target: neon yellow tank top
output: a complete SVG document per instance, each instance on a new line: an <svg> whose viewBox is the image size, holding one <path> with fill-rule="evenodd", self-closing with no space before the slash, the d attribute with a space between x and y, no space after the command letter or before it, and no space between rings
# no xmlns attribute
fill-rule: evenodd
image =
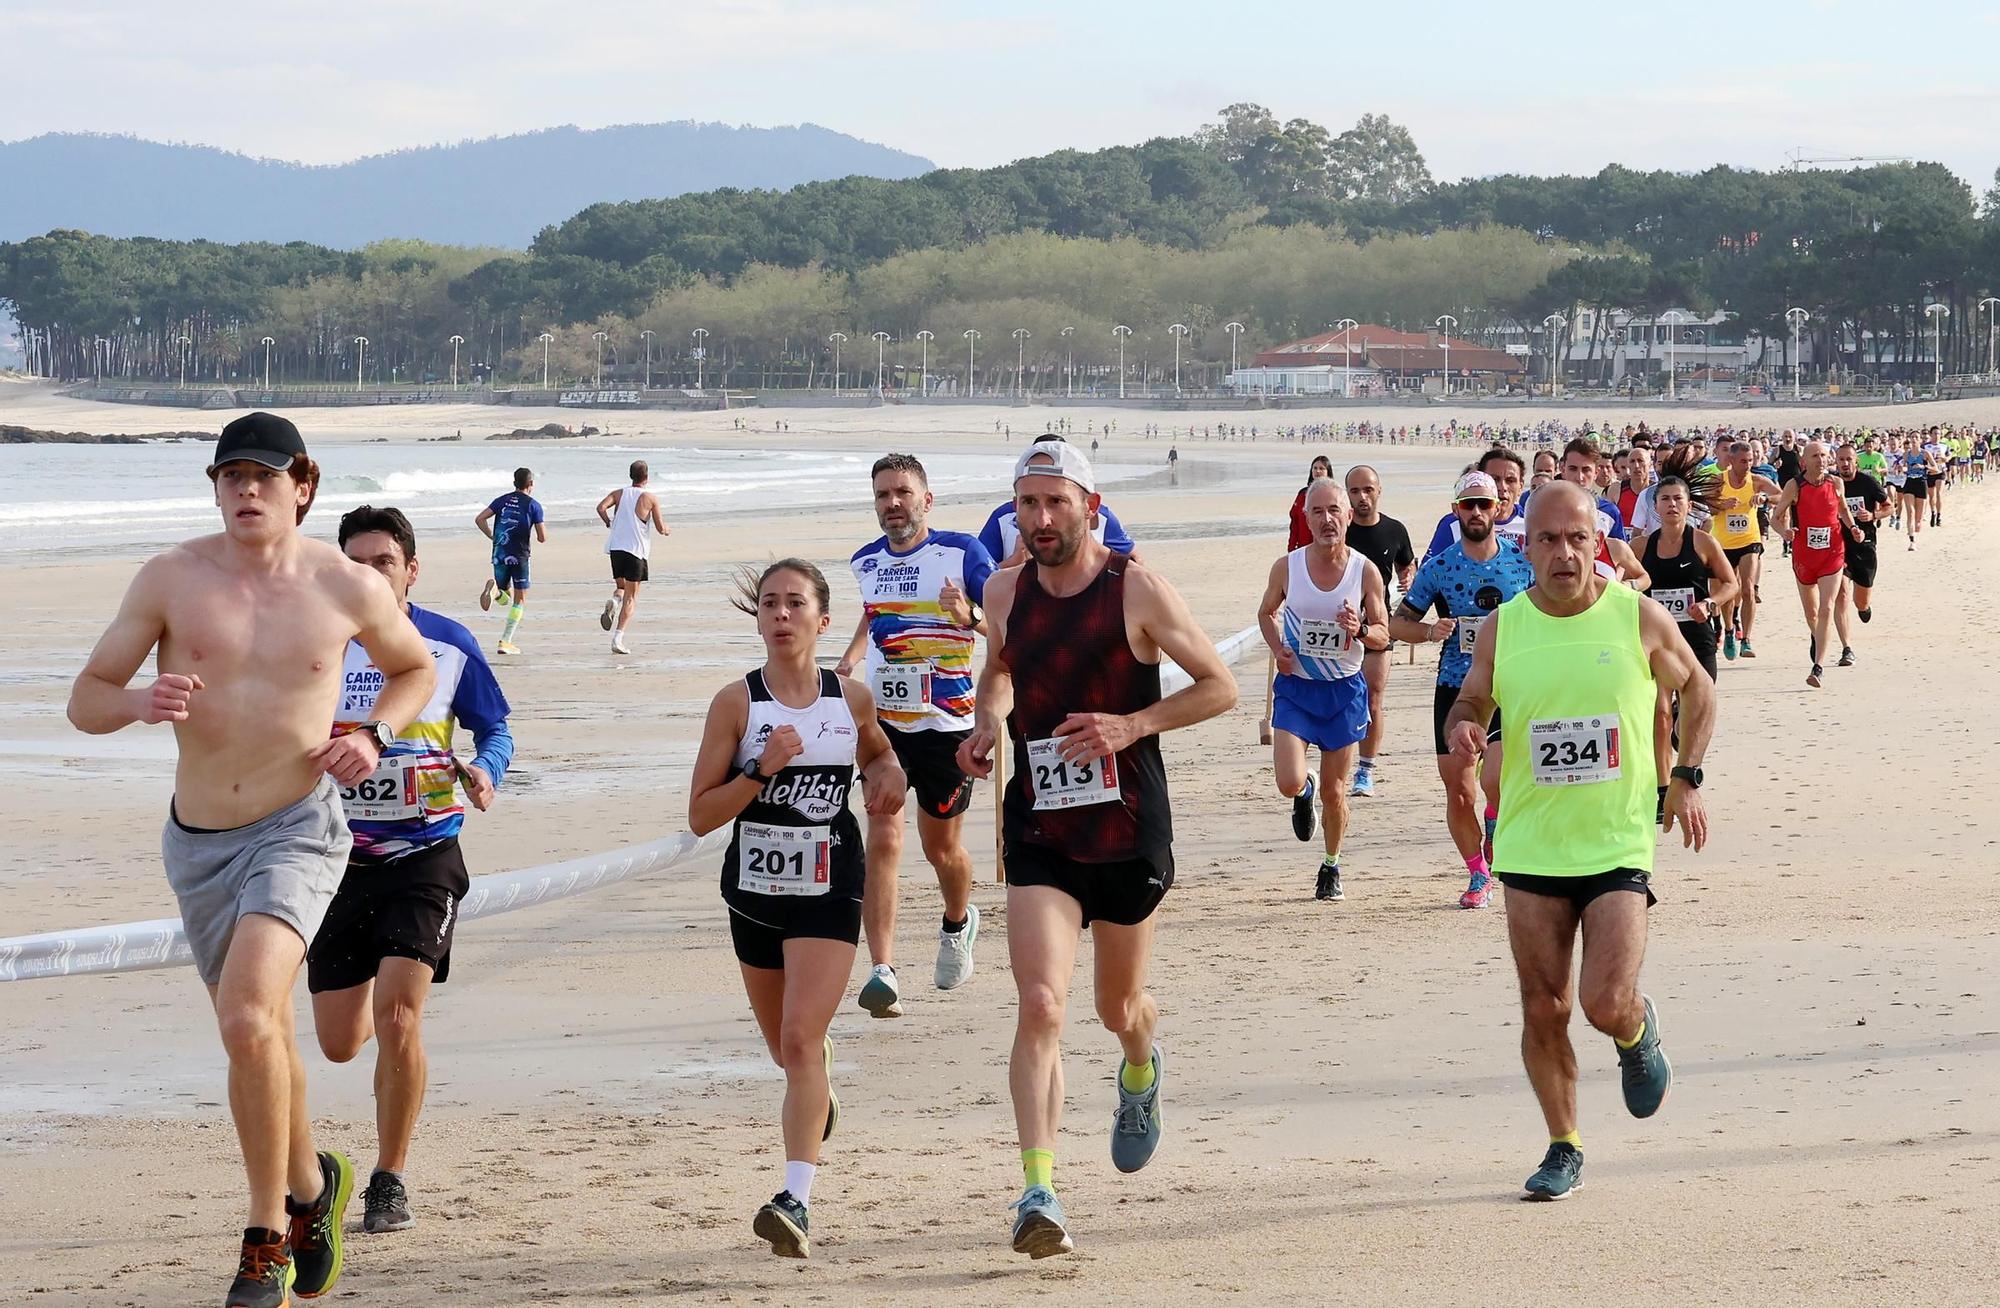
<svg viewBox="0 0 2000 1308"><path fill-rule="evenodd" d="M1656 788L1653 755L1655 684L1639 630L1639 596L1627 587L1611 583L1589 610L1572 617L1551 617L1535 607L1527 591L1504 603L1495 615L1494 695L1505 727L1499 816L1493 845L1496 871L1548 876L1586 876L1623 868L1650 872L1654 861Z"/></svg>
<svg viewBox="0 0 2000 1308"><path fill-rule="evenodd" d="M1755 504L1757 493L1753 474L1747 474L1744 486L1736 487L1731 485L1728 472L1724 472L1720 480L1720 505L1710 526L1713 537L1727 549L1735 549L1758 543L1761 539L1758 528Z"/></svg>

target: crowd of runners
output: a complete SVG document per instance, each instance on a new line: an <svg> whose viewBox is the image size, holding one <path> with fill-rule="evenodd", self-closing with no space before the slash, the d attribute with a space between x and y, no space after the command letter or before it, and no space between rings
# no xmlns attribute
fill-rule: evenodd
<svg viewBox="0 0 2000 1308"><path fill-rule="evenodd" d="M1524 1013L1523 1057L1550 1136L1525 1197L1561 1200L1582 1184L1570 1011L1613 1041L1628 1109L1651 1116L1672 1084L1657 1008L1639 991L1655 846L1663 832L1698 851L1708 838L1701 772L1715 723L1718 662L1754 657L1763 560L1774 537L1790 564L1807 628L1808 685L1855 661L1853 624L1869 622L1883 521L1913 549L1960 485L1980 482L2000 443L1979 431L1589 433L1541 427L1518 448L1476 428L1478 441L1420 555L1376 468L1314 459L1253 616L1270 652L1273 779L1300 842L1321 842L1314 897L1341 901L1343 837L1375 789L1394 645L1437 644L1432 737L1447 829L1467 875L1461 908L1504 902ZM714 693L691 778L688 823L698 833L729 829L719 884L745 991L770 1057L783 1071L781 1187L752 1224L778 1255L809 1256L813 1179L840 1118L830 1031L865 936L871 965L856 1002L877 1019L903 1014L895 935L906 796L914 791L918 845L941 890L932 984L951 992L973 977L981 925L963 822L977 782L1004 768L1001 853L1016 1020L1008 1073L1023 1180L1011 1214L1012 1248L1037 1259L1075 1247L1055 1183L1068 994L1083 932L1093 936L1095 1012L1120 1049L1108 1147L1120 1172L1144 1169L1164 1138L1161 1011L1146 987L1157 910L1175 883L1172 807L1158 738L1232 709L1237 683L1177 592L1103 502L1087 448L1055 430L1020 452L1009 492L976 535L935 526L928 470L908 453L876 460L869 490L882 534L849 559L859 614L836 664L823 668L818 647L838 616L835 587L813 562L791 557L742 573L736 602L763 640L764 661ZM341 1152L315 1149L288 996L304 968L321 1050L346 1062L375 1040L376 1156L363 1194L363 1232L401 1231L416 1221L404 1174L428 1079L421 1024L430 987L447 979L457 906L470 881L457 841L466 808L493 805L514 754L509 705L477 639L459 622L411 603L419 543L401 511L364 504L339 520L336 548L302 534L320 475L293 423L261 412L228 424L208 470L224 528L146 562L71 692L70 719L90 733L170 721L180 747L163 860L221 1034L250 1199L230 1308L268 1308L329 1291L344 1266L343 1218L359 1177ZM494 549L479 605L503 610L497 651L513 654L546 525L529 468L476 519ZM620 653L664 520L643 461L597 505L615 588L599 618ZM470 763L452 748L460 723L474 737ZM156 652L158 677L132 684ZM1166 662L1187 682L1167 693Z"/></svg>

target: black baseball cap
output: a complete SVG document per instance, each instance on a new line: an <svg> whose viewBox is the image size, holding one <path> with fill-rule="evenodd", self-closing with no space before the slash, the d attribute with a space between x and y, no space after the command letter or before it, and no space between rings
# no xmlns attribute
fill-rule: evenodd
<svg viewBox="0 0 2000 1308"><path fill-rule="evenodd" d="M307 455L306 447L295 425L285 418L259 410L232 421L221 431L209 473L230 462L248 460L279 471L290 468L295 458Z"/></svg>

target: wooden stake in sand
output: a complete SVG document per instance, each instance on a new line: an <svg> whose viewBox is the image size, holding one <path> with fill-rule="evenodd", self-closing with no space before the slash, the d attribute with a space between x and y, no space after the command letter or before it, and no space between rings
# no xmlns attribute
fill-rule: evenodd
<svg viewBox="0 0 2000 1308"><path fill-rule="evenodd" d="M1263 745L1272 744L1272 720L1274 708L1274 693L1275 661L1274 656L1267 654L1267 665L1266 676L1267 690L1266 701L1259 727L1259 743Z"/></svg>

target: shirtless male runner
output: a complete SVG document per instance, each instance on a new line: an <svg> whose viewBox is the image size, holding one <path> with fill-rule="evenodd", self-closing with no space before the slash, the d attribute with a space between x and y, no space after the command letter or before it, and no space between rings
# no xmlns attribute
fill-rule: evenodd
<svg viewBox="0 0 2000 1308"><path fill-rule="evenodd" d="M174 796L163 838L164 863L199 974L210 992L229 1065L229 1099L249 1184L248 1221L227 1308L274 1308L327 1293L342 1272L342 1220L355 1175L342 1154L314 1151L292 1015L291 988L346 866L351 841L337 790L367 779L387 745L416 717L436 681L429 653L381 576L299 531L317 491L319 472L291 421L254 412L225 427L208 470L224 530L163 552L144 564L72 689L67 716L82 731L103 735L136 723L173 722L178 748ZM384 678L373 719L347 735L330 737L348 640L358 640ZM156 649L158 675L148 686L129 685Z"/></svg>
<svg viewBox="0 0 2000 1308"><path fill-rule="evenodd" d="M1088 459L1072 445L1032 445L1015 464L1016 515L1030 557L1022 566L996 573L987 586L988 653L978 682L974 733L959 749L960 767L977 778L989 776L1005 732L1014 761L1002 807L1010 957L1019 998L1009 1077L1026 1186L1014 1208L1013 1249L1039 1259L1075 1248L1053 1188L1054 1152L1064 1097L1061 1036L1081 932L1092 931L1096 1011L1123 1048L1111 1145L1113 1165L1125 1173L1144 1168L1160 1142L1161 1053L1153 1041L1160 1013L1145 984L1156 910L1173 883L1172 819L1158 735L1222 714L1237 702L1237 684L1176 591L1158 574L1096 540L1089 527L1100 505ZM1193 684L1163 699L1159 664L1174 659Z"/></svg>

